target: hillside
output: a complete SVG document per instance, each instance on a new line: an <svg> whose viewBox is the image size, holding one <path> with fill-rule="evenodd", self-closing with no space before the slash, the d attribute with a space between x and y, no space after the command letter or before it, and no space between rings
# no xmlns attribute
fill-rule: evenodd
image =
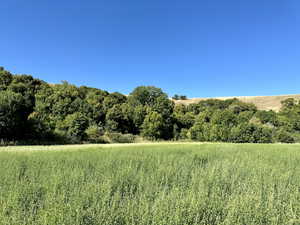
<svg viewBox="0 0 300 225"><path fill-rule="evenodd" d="M237 97L240 101L209 101L209 104L200 104L199 107L175 108L173 103L162 89L154 86L138 86L131 93L129 97L117 92L110 93L104 90L82 86L78 87L65 81L60 84L53 85L28 75L21 75L13 74L0 68L0 145L65 144L96 143L131 143L143 140L185 140L205 142L263 143L284 142L289 143L300 142L300 117L299 113L300 107L300 95L291 95L267 97ZM288 105L282 113L264 112L260 109L279 111L281 102L288 98L296 98L297 102ZM203 100L206 98L197 98L184 101L176 101L186 104ZM261 110L257 110L247 103L253 103ZM235 97L225 97L217 99L227 99Z"/></svg>
<svg viewBox="0 0 300 225"><path fill-rule="evenodd" d="M185 105L199 102L200 101L210 99L217 99L224 100L234 98L236 98L244 102L248 103L252 103L256 105L259 110L270 110L279 111L281 107L281 101L282 101L288 98L293 98L299 100L300 100L300 94L295 94L293 95L289 95L269 96L249 96L229 97L225 97L205 98L193 98L186 100L175 100L176 105L177 104L185 104Z"/></svg>

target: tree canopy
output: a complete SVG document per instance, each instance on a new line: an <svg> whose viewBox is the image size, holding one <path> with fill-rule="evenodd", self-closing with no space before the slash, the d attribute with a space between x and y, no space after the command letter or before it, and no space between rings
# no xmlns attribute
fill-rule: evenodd
<svg viewBox="0 0 300 225"><path fill-rule="evenodd" d="M111 140L118 140L125 142L138 136L152 140L169 140L188 139L199 141L244 142L266 143L277 142L300 142L300 102L294 99L287 99L282 102L282 108L279 112L258 110L255 105L242 102L237 99L220 100L212 99L205 100L190 105L176 104L160 88L152 86L140 86L136 88L127 96L117 92L111 93L100 89L82 86L78 87L67 82L59 84L50 84L28 75L15 75L1 67L0 72L0 141L5 142L36 143L60 143L105 142L105 137ZM175 95L173 99L185 99L186 96Z"/></svg>

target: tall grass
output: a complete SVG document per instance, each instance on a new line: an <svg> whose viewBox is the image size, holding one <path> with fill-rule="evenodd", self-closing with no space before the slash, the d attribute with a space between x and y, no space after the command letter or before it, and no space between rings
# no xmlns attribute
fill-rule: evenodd
<svg viewBox="0 0 300 225"><path fill-rule="evenodd" d="M170 224L174 225L207 224L239 224L243 225L276 224L300 224L300 145L214 144L187 144L162 144L102 146L73 146L71 151L28 151L12 147L0 152L0 224L47 224L51 225L76 224L105 224L109 225L136 224L150 224L157 225ZM32 149L43 149L43 147L36 147Z"/></svg>

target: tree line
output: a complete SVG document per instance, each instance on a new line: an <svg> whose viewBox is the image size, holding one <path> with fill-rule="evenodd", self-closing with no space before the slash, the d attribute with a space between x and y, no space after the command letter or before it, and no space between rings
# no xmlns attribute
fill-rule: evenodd
<svg viewBox="0 0 300 225"><path fill-rule="evenodd" d="M60 143L82 143L133 142L139 138L154 140L185 140L244 143L261 143L284 142L291 143L300 141L300 102L293 99L288 99L282 102L282 107L279 112L258 110L255 105L242 102L237 99L221 100L211 99L188 105L176 104L159 88L152 86L140 86L136 88L127 96L117 92L111 93L100 89L83 86L78 87L67 82L52 85L28 75L14 75L0 66L0 139L2 144L13 143L27 144Z"/></svg>

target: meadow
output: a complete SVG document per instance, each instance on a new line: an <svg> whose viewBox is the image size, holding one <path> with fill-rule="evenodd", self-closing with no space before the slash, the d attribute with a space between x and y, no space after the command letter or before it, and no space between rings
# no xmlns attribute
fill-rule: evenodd
<svg viewBox="0 0 300 225"><path fill-rule="evenodd" d="M276 224L300 224L300 144L259 144L179 143L155 143L150 144L88 145L58 146L0 147L0 224L69 225L105 224L110 225L136 224L171 225L212 224L243 225Z"/></svg>

